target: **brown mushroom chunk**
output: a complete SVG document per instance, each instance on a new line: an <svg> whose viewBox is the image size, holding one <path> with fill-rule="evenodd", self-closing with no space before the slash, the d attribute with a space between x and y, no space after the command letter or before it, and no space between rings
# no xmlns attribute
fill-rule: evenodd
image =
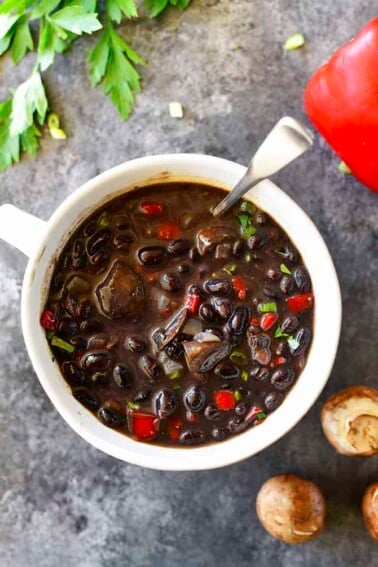
<svg viewBox="0 0 378 567"><path fill-rule="evenodd" d="M310 481L291 474L274 476L263 484L258 494L256 502L256 509L258 517L263 526L273 537L290 544L304 543L313 539L323 530L326 508L324 499L318 487Z"/></svg>
<svg viewBox="0 0 378 567"><path fill-rule="evenodd" d="M160 351L164 349L172 340L176 338L179 333L184 325L187 319L188 315L188 307L184 307L178 311L167 325L165 328L158 329L152 334L152 338L155 343L158 350Z"/></svg>
<svg viewBox="0 0 378 567"><path fill-rule="evenodd" d="M194 341L185 341L182 343L185 353L186 360L189 368L192 372L199 373L203 373L211 370L216 366L219 361L228 356L232 348L230 343L226 341L221 342L217 341L204 342Z"/></svg>
<svg viewBox="0 0 378 567"><path fill-rule="evenodd" d="M378 454L378 390L363 386L352 386L335 394L324 405L321 414L321 421L324 432L328 440L340 454L352 456L369 456Z"/></svg>
<svg viewBox="0 0 378 567"><path fill-rule="evenodd" d="M375 482L368 487L365 492L362 502L362 511L365 524L368 531L371 536L374 540L378 542L378 482Z"/></svg>
<svg viewBox="0 0 378 567"><path fill-rule="evenodd" d="M212 248L216 245L220 243L225 241L229 241L234 239L238 236L236 232L233 228L222 225L214 226L208 228L204 228L198 231L197 236L197 247L199 252L202 257Z"/></svg>
<svg viewBox="0 0 378 567"><path fill-rule="evenodd" d="M97 287L95 293L100 310L104 315L110 319L125 319L131 322L137 321L140 317L145 306L145 295L143 283L139 276L130 268L120 261L116 261L102 282Z"/></svg>

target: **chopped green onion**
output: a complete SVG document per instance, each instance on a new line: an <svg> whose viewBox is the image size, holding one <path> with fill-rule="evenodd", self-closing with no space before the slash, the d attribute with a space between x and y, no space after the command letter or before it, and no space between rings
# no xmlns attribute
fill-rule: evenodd
<svg viewBox="0 0 378 567"><path fill-rule="evenodd" d="M249 201L245 200L243 200L240 207L240 211L243 212L250 214L252 214L256 209L254 205Z"/></svg>
<svg viewBox="0 0 378 567"><path fill-rule="evenodd" d="M223 268L223 271L230 275L231 276L235 274L237 270L237 264L232 264Z"/></svg>
<svg viewBox="0 0 378 567"><path fill-rule="evenodd" d="M241 372L240 377L244 382L248 381L249 375L248 371L244 369Z"/></svg>
<svg viewBox="0 0 378 567"><path fill-rule="evenodd" d="M294 50L303 47L305 44L305 39L302 33L296 33L288 38L283 46L285 50Z"/></svg>
<svg viewBox="0 0 378 567"><path fill-rule="evenodd" d="M183 375L183 370L180 370L180 369L173 372L169 375L168 376L169 379L174 380L182 377Z"/></svg>
<svg viewBox="0 0 378 567"><path fill-rule="evenodd" d="M237 401L241 401L242 397L242 395L240 391L239 390L235 390L234 393L234 399Z"/></svg>
<svg viewBox="0 0 378 567"><path fill-rule="evenodd" d="M290 269L283 263L282 264L281 262L280 267L281 272L286 274L291 275L292 273Z"/></svg>
<svg viewBox="0 0 378 567"><path fill-rule="evenodd" d="M246 228L246 229L242 231L243 236L247 238L248 238L252 236L256 233L256 228L252 225Z"/></svg>
<svg viewBox="0 0 378 567"><path fill-rule="evenodd" d="M268 312L272 313L276 313L277 311L277 306L276 302L264 302L266 303L261 303L258 305L258 309L259 313L268 313Z"/></svg>
<svg viewBox="0 0 378 567"><path fill-rule="evenodd" d="M173 391L174 390L178 390L182 388L182 385L178 383L174 383L172 386Z"/></svg>
<svg viewBox="0 0 378 567"><path fill-rule="evenodd" d="M249 214L244 212L240 212L237 216L241 226L241 231L243 236L248 237L255 235L256 229L252 224L251 218Z"/></svg>
<svg viewBox="0 0 378 567"><path fill-rule="evenodd" d="M291 350L293 351L297 349L300 345L300 344L294 337L290 336L287 340L288 343Z"/></svg>
<svg viewBox="0 0 378 567"><path fill-rule="evenodd" d="M338 168L341 173L346 174L351 174L352 172L350 168L349 168L345 162L341 161L338 165Z"/></svg>
<svg viewBox="0 0 378 567"><path fill-rule="evenodd" d="M248 364L248 357L240 350L235 349L230 355L230 359L234 364L244 366Z"/></svg>
<svg viewBox="0 0 378 567"><path fill-rule="evenodd" d="M258 413L256 417L260 420L265 418L266 417L266 413L265 412L262 412Z"/></svg>
<svg viewBox="0 0 378 567"><path fill-rule="evenodd" d="M287 254L284 252L279 250L275 250L275 253L284 257L286 257Z"/></svg>
<svg viewBox="0 0 378 567"><path fill-rule="evenodd" d="M135 403L131 401L127 401L127 404L130 409L134 410L138 410L139 408L139 404Z"/></svg>
<svg viewBox="0 0 378 567"><path fill-rule="evenodd" d="M57 347L70 353L74 352L75 348L73 345L54 335L51 340L51 345Z"/></svg>
<svg viewBox="0 0 378 567"><path fill-rule="evenodd" d="M109 222L106 211L104 211L100 216L97 221L98 225L103 228L107 227L109 226Z"/></svg>
<svg viewBox="0 0 378 567"><path fill-rule="evenodd" d="M283 332L281 327L279 324L276 328L274 335L275 338L286 337L290 336L289 335L288 333Z"/></svg>
<svg viewBox="0 0 378 567"><path fill-rule="evenodd" d="M49 339L49 340L54 336L55 332L56 331L50 330L46 330L45 334L46 334L47 339Z"/></svg>

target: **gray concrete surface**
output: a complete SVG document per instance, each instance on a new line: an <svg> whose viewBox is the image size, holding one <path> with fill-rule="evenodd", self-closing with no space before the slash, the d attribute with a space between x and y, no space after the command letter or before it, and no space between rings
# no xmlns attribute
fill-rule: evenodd
<svg viewBox="0 0 378 567"><path fill-rule="evenodd" d="M343 292L344 318L340 347L330 381L317 404L294 430L268 450L237 465L211 472L177 474L145 470L117 461L90 447L70 430L51 405L38 382L26 353L20 329L19 301L25 258L13 249L0 242L0 564L5 567L95 567L142 566L172 567L247 566L327 566L372 565L377 559L377 549L367 535L360 514L360 498L367 483L377 480L377 459L355 460L337 455L323 437L319 423L320 405L330 394L349 384L377 385L377 249L373 231L377 229L377 196L337 171L338 160L322 140L318 139L314 150L279 175L276 180L308 212L322 232L335 261ZM145 18L123 27L124 35L150 63L143 71L144 88L131 119L123 125L98 88L90 90L85 67L85 51L93 42L85 39L45 74L54 109L62 114L64 127L71 135L65 143L45 138L38 159L25 161L0 176L0 199L47 219L62 200L93 175L132 157L165 152L204 152L247 163L256 146L275 121L285 113L302 119L302 92L308 77L338 45L349 39L360 26L377 13L377 3L370 0L195 0L183 16L173 10L155 22ZM272 539L259 525L253 508L258 487L270 476L287 470L317 481L328 501L327 531L314 542L292 548ZM34 61L31 56L16 69L7 61L1 63L0 97L5 98L8 87L25 78ZM301 30L309 41L302 51L285 53L281 46L287 37ZM166 111L169 100L180 100L188 111L183 121L172 120Z"/></svg>

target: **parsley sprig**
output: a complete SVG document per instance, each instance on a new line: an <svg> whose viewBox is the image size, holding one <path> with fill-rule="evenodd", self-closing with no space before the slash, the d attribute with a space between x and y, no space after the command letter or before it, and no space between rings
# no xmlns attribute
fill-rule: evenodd
<svg viewBox="0 0 378 567"><path fill-rule="evenodd" d="M0 56L9 53L14 64L18 64L29 52L35 52L35 64L30 76L16 88L11 91L11 97L0 103L0 172L19 160L23 151L34 157L38 149L42 128L46 123L50 106L43 81L43 73L52 66L57 54L63 54L81 35L99 32L97 42L88 55L89 73L92 86L101 84L104 94L108 96L123 120L127 119L132 110L135 96L141 89L141 78L136 66L145 64L145 60L120 36L117 26L124 20L129 20L139 17L135 0L106 0L100 3L96 0L4 0L0 5ZM182 10L188 7L192 0L145 0L145 5L150 11L151 17L155 17L169 6L175 6ZM54 139L65 139L65 132L58 127L54 129ZM47 124L49 133L53 135L51 129Z"/></svg>

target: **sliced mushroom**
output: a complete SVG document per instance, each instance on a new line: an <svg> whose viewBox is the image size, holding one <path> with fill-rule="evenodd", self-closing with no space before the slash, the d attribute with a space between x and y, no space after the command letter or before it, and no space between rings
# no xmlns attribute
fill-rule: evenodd
<svg viewBox="0 0 378 567"><path fill-rule="evenodd" d="M326 508L324 498L316 485L307 480L291 474L274 476L266 481L259 491L256 502L256 509L258 517L264 527L273 537L290 544L296 544L303 543L315 538L323 530Z"/></svg>
<svg viewBox="0 0 378 567"><path fill-rule="evenodd" d="M199 373L210 371L216 366L219 361L228 356L232 349L231 344L227 341L220 342L218 341L205 342L195 341L185 341L182 343L185 353L186 360L189 368L192 372Z"/></svg>
<svg viewBox="0 0 378 567"><path fill-rule="evenodd" d="M152 338L155 343L158 350L161 351L174 339L175 339L180 332L186 321L188 316L188 307L183 307L177 312L165 328L158 329L152 334Z"/></svg>
<svg viewBox="0 0 378 567"><path fill-rule="evenodd" d="M202 257L212 248L216 245L222 242L231 240L236 239L238 235L234 229L230 227L222 225L214 226L208 228L204 228L198 231L197 236L197 247L199 252Z"/></svg>
<svg viewBox="0 0 378 567"><path fill-rule="evenodd" d="M366 527L369 533L374 540L378 542L378 482L375 482L368 487L365 492L362 503L362 511Z"/></svg>
<svg viewBox="0 0 378 567"><path fill-rule="evenodd" d="M351 456L369 456L378 454L378 391L372 388L361 386L353 386L337 393L328 400L323 407L321 415L321 421L324 432L328 440L339 453Z"/></svg>

